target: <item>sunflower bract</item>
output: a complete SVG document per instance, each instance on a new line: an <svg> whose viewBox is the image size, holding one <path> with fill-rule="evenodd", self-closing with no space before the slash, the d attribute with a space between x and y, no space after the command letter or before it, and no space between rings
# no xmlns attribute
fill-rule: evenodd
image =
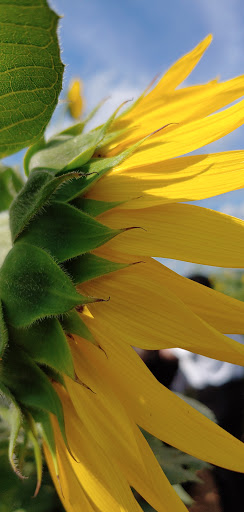
<svg viewBox="0 0 244 512"><path fill-rule="evenodd" d="M18 468L14 460L14 451L19 428L24 427L33 443L37 462L39 489L41 474L35 424L42 428L45 455L60 498L68 512L99 511L138 512L140 508L131 490L131 486L158 512L182 512L186 509L168 481L141 432L140 427L168 443L194 456L226 468L244 472L244 447L241 443L157 382L131 346L149 349L180 347L218 359L244 365L244 347L223 334L244 332L244 304L179 276L156 261L152 257L167 257L211 265L244 267L244 221L185 203L244 187L244 151L189 156L187 154L225 135L243 123L244 100L217 113L243 95L244 77L221 83L215 80L203 85L177 88L198 62L212 38L208 37L176 63L150 92L146 91L133 106L118 115L118 109L104 125L89 133L70 129L30 148L25 159L25 169L29 178L11 206L10 221L13 245L0 270L0 389L13 409L15 418L10 438L9 459L16 472Z"/></svg>

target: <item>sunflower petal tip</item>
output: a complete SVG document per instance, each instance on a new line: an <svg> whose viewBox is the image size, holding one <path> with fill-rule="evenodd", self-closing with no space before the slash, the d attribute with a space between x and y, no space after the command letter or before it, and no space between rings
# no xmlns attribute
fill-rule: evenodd
<svg viewBox="0 0 244 512"><path fill-rule="evenodd" d="M80 379L76 373L75 372L75 377L74 379L76 383L82 386L86 389L90 391L95 394L95 392L86 384L82 381Z"/></svg>

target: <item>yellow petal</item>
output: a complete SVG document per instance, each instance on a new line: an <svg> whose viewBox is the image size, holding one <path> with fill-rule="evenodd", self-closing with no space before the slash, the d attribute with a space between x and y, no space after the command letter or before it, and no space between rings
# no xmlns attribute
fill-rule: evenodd
<svg viewBox="0 0 244 512"><path fill-rule="evenodd" d="M141 263L115 273L94 280L84 284L81 289L87 294L106 298L110 297L110 301L88 306L94 317L82 317L99 344L100 333L125 344L147 349L157 349L173 347L179 347L217 359L224 360L237 364L244 364L244 346L223 335L206 323L191 310L163 283L158 281L156 272L147 274L147 264Z"/></svg>
<svg viewBox="0 0 244 512"><path fill-rule="evenodd" d="M211 42L213 36L208 35L205 39L198 44L194 49L182 57L171 66L151 92L149 92L130 114L134 117L140 115L140 112L144 110L148 105L152 105L153 102L159 100L164 95L173 90L184 81L194 68L199 61Z"/></svg>
<svg viewBox="0 0 244 512"><path fill-rule="evenodd" d="M244 268L244 221L215 211L193 205L172 203L140 210L116 210L108 212L100 216L101 222L110 227L115 228L138 226L142 228L127 231L108 242L107 247L120 252L168 258L222 267Z"/></svg>
<svg viewBox="0 0 244 512"><path fill-rule="evenodd" d="M238 300L179 275L152 258L143 256L143 261L147 263L142 268L143 279L154 281L157 275L157 283L162 287L166 286L170 290L195 313L212 326L219 331L223 333L229 333L244 334L244 302ZM106 259L111 259L116 262L131 263L135 261L135 256L127 255L110 251L104 246L95 251L97 254Z"/></svg>
<svg viewBox="0 0 244 512"><path fill-rule="evenodd" d="M88 197L103 201L110 201L112 196L114 201L127 201L120 208L126 209L150 207L154 205L172 202L199 200L244 187L244 151L232 151L213 154L182 157L164 161L156 166L148 164L142 168L127 169L126 172L121 171L119 166L97 182L87 195Z"/></svg>
<svg viewBox="0 0 244 512"><path fill-rule="evenodd" d="M124 512L126 511L137 512L141 510L137 503L125 478L117 466L94 440L84 425L79 419L69 399L65 400L63 390L60 389L64 410L66 429L72 452L78 461L68 455L72 468L90 501L100 510L104 512L110 512L111 510ZM56 438L58 442L58 446L64 447L60 433L56 430Z"/></svg>
<svg viewBox="0 0 244 512"><path fill-rule="evenodd" d="M219 110L242 96L244 87L244 77L241 76L228 81L219 83L215 81L204 85L189 87L175 91L170 94L165 94L157 104L149 106L147 110L131 119L130 123L122 118L118 127L121 129L127 127L129 130L120 135L113 143L102 150L102 153L110 151L114 147L119 144L121 149L130 146L150 133L168 124L174 123L181 125L209 115ZM164 136L169 130L164 129Z"/></svg>
<svg viewBox="0 0 244 512"><path fill-rule="evenodd" d="M159 383L153 376L132 348L121 344L118 340L110 341L108 337L102 335L100 339L106 351L107 357L100 355L98 349L92 345L94 357L99 358L99 366L104 361L104 374L125 406L129 415L139 425L160 439L192 455L215 464L237 471L244 471L244 445L217 425L192 408L185 402Z"/></svg>
<svg viewBox="0 0 244 512"><path fill-rule="evenodd" d="M104 383L104 368L100 369L93 366L89 381L90 385L94 374L99 378L100 386L94 395L87 388L75 385L70 379L67 379L67 385L73 402L81 420L89 432L94 438L94 442L99 444L112 462L119 466L122 472L133 487L155 508L160 512L168 511L173 509L179 511L186 510L173 490L154 457L145 440L141 438L136 426L133 426L126 414L126 421L121 423L121 418L118 422L116 412L118 397L113 394L113 398L110 403L109 407L105 405L100 390L104 390L106 381ZM83 342L81 339L78 346L73 347L73 353L76 363L76 370L80 378L83 376L83 368L86 363L91 364L89 343ZM122 428L132 432L126 435L129 440L132 433L134 441L136 440L136 444L130 442L126 442L123 435ZM150 468L154 468L155 473L152 475ZM67 422L69 422L69 414L67 414ZM92 386L97 390L97 385ZM115 421L116 427L112 427ZM164 500L162 500L162 492L164 496Z"/></svg>
<svg viewBox="0 0 244 512"><path fill-rule="evenodd" d="M167 131L162 130L146 140L135 153L120 165L120 169L126 170L134 167L143 166L149 164L153 164L191 152L222 137L231 132L243 124L244 116L244 99L233 106L226 109L216 114L179 126L170 126ZM124 148L120 145L108 154L108 156L116 154Z"/></svg>
<svg viewBox="0 0 244 512"><path fill-rule="evenodd" d="M44 451L47 464L60 499L64 507L67 512L99 512L92 505L88 499L70 464L66 450L60 446L58 446L57 455L60 477L58 480L55 472L51 455L46 445L44 443Z"/></svg>

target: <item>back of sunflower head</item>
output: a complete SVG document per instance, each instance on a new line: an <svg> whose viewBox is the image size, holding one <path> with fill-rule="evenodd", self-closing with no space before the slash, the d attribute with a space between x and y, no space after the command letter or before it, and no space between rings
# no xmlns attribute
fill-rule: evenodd
<svg viewBox="0 0 244 512"><path fill-rule="evenodd" d="M14 82L5 83L0 100L7 111L11 109L11 117L5 117L0 126L0 153L3 158L29 145L23 165L28 179L23 180L17 170L3 165L0 169L0 197L2 258L5 254L4 239L7 247L10 242L4 223L9 208L9 217L12 247L5 257L0 272L0 390L2 397L1 412L8 407L7 419L10 425L9 450L9 460L15 472L21 477L21 470L15 455L16 444L20 431L24 440L32 443L37 467L37 493L40 486L42 469L42 456L38 440L40 433L47 443L57 474L58 470L51 414L56 416L64 440L68 449L61 401L52 384L58 382L64 385L64 375L78 382L67 337L74 333L95 344L92 335L77 313L84 305L102 299L82 296L76 289L76 285L91 277L91 264L95 262L94 276L126 266L121 264L111 263L96 257L89 253L123 231L108 228L94 219L97 210L104 211L116 205L82 199L85 192L106 172L129 155L134 147L114 157L91 159L101 146L113 138L113 133L108 131L118 111L112 115L106 123L90 133L83 133L85 120L61 132L46 142L43 135L44 130L57 103L62 84L63 67L56 33L58 17L49 7L47 3L35 0L29 7L19 2L14 7L6 4L0 7L0 20L4 12L5 38L0 45L15 43L21 32L28 49L24 57L17 50L14 56L9 55L9 65L15 78ZM70 87L67 97L70 114L75 119L80 119L82 108L81 85L76 79ZM18 19L18 32L12 33L8 27ZM33 45L38 32L40 46ZM36 31L35 24L38 29L48 26L50 30ZM33 7L37 13L33 21ZM40 76L38 66L43 68Z"/></svg>

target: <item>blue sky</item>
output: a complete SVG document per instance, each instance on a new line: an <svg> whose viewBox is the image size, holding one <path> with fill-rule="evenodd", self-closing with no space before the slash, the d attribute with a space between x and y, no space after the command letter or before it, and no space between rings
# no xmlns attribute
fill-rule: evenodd
<svg viewBox="0 0 244 512"><path fill-rule="evenodd" d="M211 31L214 37L213 42L201 61L188 80L187 84L199 83L207 81L217 76L224 80L244 73L244 0L69 0L50 0L52 7L60 14L64 16L60 23L59 31L62 48L62 57L66 67L64 85L64 90L73 76L83 78L85 88L86 104L88 110L104 97L111 96L109 100L100 112L98 122L102 120L124 100L135 98L149 83L156 74L161 74L179 57L190 50ZM201 202L201 205L244 218L244 191L237 191ZM235 149L244 149L244 126L223 139L211 145L211 151L219 151ZM190 269L189 264L170 263L171 267L180 272L185 273Z"/></svg>

